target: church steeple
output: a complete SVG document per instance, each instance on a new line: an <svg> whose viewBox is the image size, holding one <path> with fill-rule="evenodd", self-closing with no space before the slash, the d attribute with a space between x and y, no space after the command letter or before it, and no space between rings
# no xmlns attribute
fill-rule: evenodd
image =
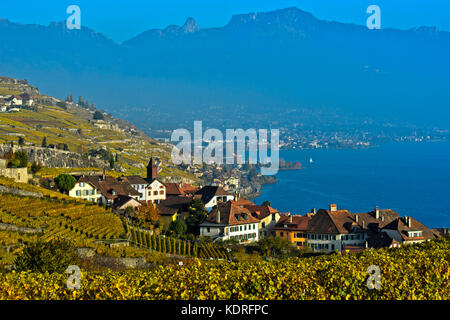
<svg viewBox="0 0 450 320"><path fill-rule="evenodd" d="M149 162L147 166L147 179L152 180L157 178L158 170L158 164L156 160L152 157L151 157Z"/></svg>

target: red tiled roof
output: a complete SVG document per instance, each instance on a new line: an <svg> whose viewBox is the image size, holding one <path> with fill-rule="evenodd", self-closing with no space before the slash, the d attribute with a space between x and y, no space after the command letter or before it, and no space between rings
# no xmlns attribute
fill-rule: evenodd
<svg viewBox="0 0 450 320"><path fill-rule="evenodd" d="M254 223L259 223L259 220L252 216L248 209L240 207L234 204L230 200L225 203L219 203L217 207L216 205L208 216L205 221L209 223L217 223L216 218L219 211L220 213L220 224L228 225L233 226L231 225L236 225Z"/></svg>
<svg viewBox="0 0 450 320"><path fill-rule="evenodd" d="M296 215L293 215L289 216L282 216L273 229L276 230L280 230L301 231L306 231L308 230L309 220L312 219L307 216ZM292 217L292 223L290 220Z"/></svg>
<svg viewBox="0 0 450 320"><path fill-rule="evenodd" d="M183 195L184 193L181 189L179 185L180 184L174 183L165 183L166 189L166 194L169 195Z"/></svg>
<svg viewBox="0 0 450 320"><path fill-rule="evenodd" d="M119 178L119 180L128 182L131 184L138 184L142 185L143 184L148 185L148 183L145 179L140 176L136 175L132 176L123 176Z"/></svg>
<svg viewBox="0 0 450 320"><path fill-rule="evenodd" d="M384 227L383 229L395 230L399 232L402 237L405 241L411 240L415 240L434 239L435 237L433 233L429 228L412 217L399 217ZM416 230L422 230L422 237L409 237L407 233L409 231L413 231ZM407 223L407 218L412 222L410 228Z"/></svg>
<svg viewBox="0 0 450 320"><path fill-rule="evenodd" d="M235 203L235 205L243 207L244 206L251 206L255 205L254 203L247 199L240 199L236 201L235 200L231 200L234 205Z"/></svg>
<svg viewBox="0 0 450 320"><path fill-rule="evenodd" d="M249 210L253 216L260 220L265 218L270 215L274 213L278 213L279 212L275 209L269 206L259 205L244 205L243 207Z"/></svg>
<svg viewBox="0 0 450 320"><path fill-rule="evenodd" d="M197 190L198 192L198 188L195 187L190 184L184 183L183 183L180 188L180 190L184 193L182 194L192 193L192 194L196 192Z"/></svg>
<svg viewBox="0 0 450 320"><path fill-rule="evenodd" d="M133 188L131 186L128 182L122 182L113 177L109 176L105 176L104 180L102 176L82 176L77 179L78 182L85 182L90 184L100 191L103 196L108 199L115 199L119 195L136 196L141 194ZM113 191L115 191L115 195L113 195Z"/></svg>
<svg viewBox="0 0 450 320"><path fill-rule="evenodd" d="M233 195L226 191L221 187L215 186L206 186L196 192L194 196L201 196L201 198L202 202L206 204L215 196L231 196Z"/></svg>
<svg viewBox="0 0 450 320"><path fill-rule="evenodd" d="M348 234L351 227L354 223L354 219L351 214L348 210L342 210L332 211L328 210L320 209L316 214L311 217L308 227L308 231L312 233L325 234Z"/></svg>

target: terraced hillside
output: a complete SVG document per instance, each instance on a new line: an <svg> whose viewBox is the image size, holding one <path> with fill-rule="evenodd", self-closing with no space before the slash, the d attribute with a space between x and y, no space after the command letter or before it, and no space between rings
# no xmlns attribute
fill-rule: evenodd
<svg viewBox="0 0 450 320"><path fill-rule="evenodd" d="M45 136L47 145L61 146L66 145L69 150L85 158L91 157L98 157L106 168L110 165L108 159L98 155L92 155L92 151L103 149L109 154L114 155L115 165L115 170L129 174L144 174L146 165L150 156L159 157L162 163L161 168L161 177L178 176L196 180L196 178L180 170L172 165L170 159L171 145L158 142L150 138L129 123L102 112L104 120L94 120L94 115L97 110L91 105L86 107L42 94L36 88L22 82L0 81L0 96L16 95L31 92L35 100L33 107L18 107L19 111L11 112L0 112L0 143L7 147L12 141L17 145L21 136L25 141L23 148L34 147L39 151ZM53 152L60 152L64 158L64 152L53 149ZM67 154L67 158L73 158L74 154ZM98 164L94 169L103 169ZM45 165L49 167L59 167L56 165Z"/></svg>
<svg viewBox="0 0 450 320"><path fill-rule="evenodd" d="M41 198L35 198L4 194L0 194L0 224L18 227L20 231L25 230L28 234L32 233L41 234L45 240L60 238L73 240L77 243L83 244L102 239L106 240L115 239L126 239L126 232L124 226L119 216L104 208L87 202L55 199L45 197Z"/></svg>

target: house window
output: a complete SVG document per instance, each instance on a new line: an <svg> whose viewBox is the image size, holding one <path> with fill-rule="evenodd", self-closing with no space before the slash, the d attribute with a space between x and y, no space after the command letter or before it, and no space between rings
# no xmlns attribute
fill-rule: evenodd
<svg viewBox="0 0 450 320"><path fill-rule="evenodd" d="M241 227L240 225L239 230L242 231L242 226Z"/></svg>
<svg viewBox="0 0 450 320"><path fill-rule="evenodd" d="M207 229L207 233L209 233L210 232L210 228L208 227Z"/></svg>
<svg viewBox="0 0 450 320"><path fill-rule="evenodd" d="M76 193L77 196L81 196L81 191L79 190L77 190Z"/></svg>
<svg viewBox="0 0 450 320"><path fill-rule="evenodd" d="M154 191L154 193L153 193L155 196L158 195L158 191Z"/></svg>
<svg viewBox="0 0 450 320"><path fill-rule="evenodd" d="M79 184L80 187L84 187L85 185L86 184L82 182L80 183Z"/></svg>
<svg viewBox="0 0 450 320"><path fill-rule="evenodd" d="M284 233L282 232L280 232L280 236L283 237Z"/></svg>
<svg viewBox="0 0 450 320"><path fill-rule="evenodd" d="M164 193L164 191L162 189L160 192L160 195L163 195Z"/></svg>
<svg viewBox="0 0 450 320"><path fill-rule="evenodd" d="M262 222L262 228L265 228L266 227L265 222Z"/></svg>

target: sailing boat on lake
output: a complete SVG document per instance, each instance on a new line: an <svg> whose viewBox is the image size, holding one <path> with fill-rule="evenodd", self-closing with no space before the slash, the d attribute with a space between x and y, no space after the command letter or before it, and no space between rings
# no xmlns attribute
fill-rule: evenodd
<svg viewBox="0 0 450 320"><path fill-rule="evenodd" d="M309 162L312 163L313 163L313 160L310 156Z"/></svg>

